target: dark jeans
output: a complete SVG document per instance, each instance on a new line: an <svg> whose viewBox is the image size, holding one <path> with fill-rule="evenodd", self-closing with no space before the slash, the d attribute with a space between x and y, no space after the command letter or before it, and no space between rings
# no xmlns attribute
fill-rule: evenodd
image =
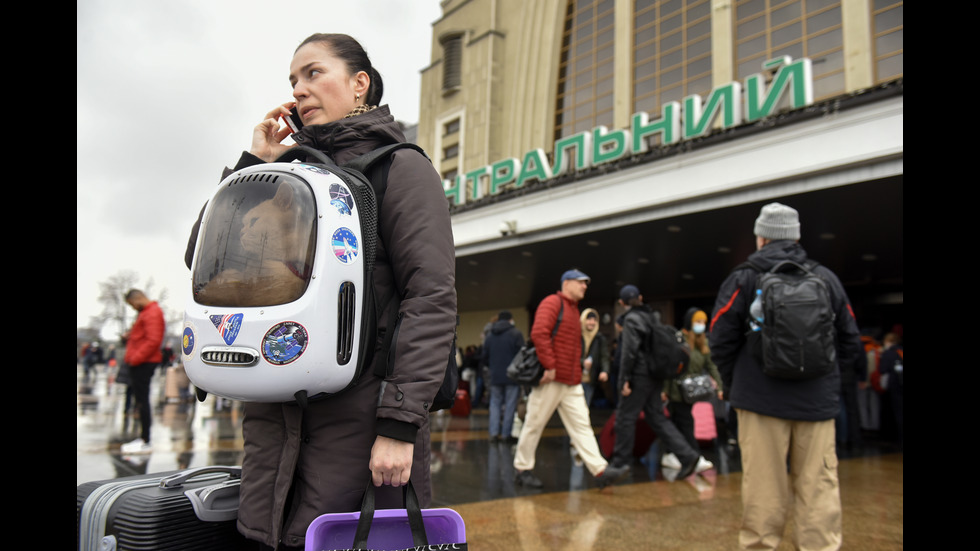
<svg viewBox="0 0 980 551"><path fill-rule="evenodd" d="M667 407L670 414L670 419L693 449L699 449L699 445L696 439L695 432L695 424L693 416L693 404L689 404L682 402L670 402ZM667 452L673 452L669 448Z"/></svg>
<svg viewBox="0 0 980 551"><path fill-rule="evenodd" d="M632 463L637 421L641 412L645 413L645 420L657 436L663 448L673 451L684 466L699 459L700 453L692 447L678 429L664 414L664 406L661 396L664 381L653 379L644 375L634 375L630 382L631 394L625 397L620 395L616 413L615 428L616 436L612 464L616 466L630 465Z"/></svg>
<svg viewBox="0 0 980 551"><path fill-rule="evenodd" d="M473 392L471 396L472 401L472 405L474 408L482 406L485 384L482 372L482 368L477 368L474 380L475 382Z"/></svg>
<svg viewBox="0 0 980 551"><path fill-rule="evenodd" d="M509 438L512 434L514 418L520 397L521 388L517 385L493 385L490 387L489 432L491 437Z"/></svg>
<svg viewBox="0 0 980 551"><path fill-rule="evenodd" d="M141 426L141 438L148 443L150 442L150 430L152 423L150 397L150 384L157 364L153 363L145 363L134 366L130 366L130 377L131 381L129 386L133 391L133 398L138 409Z"/></svg>

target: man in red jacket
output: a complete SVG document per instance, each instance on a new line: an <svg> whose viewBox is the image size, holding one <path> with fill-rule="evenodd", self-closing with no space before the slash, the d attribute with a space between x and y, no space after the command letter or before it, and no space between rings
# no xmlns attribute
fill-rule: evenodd
<svg viewBox="0 0 980 551"><path fill-rule="evenodd" d="M150 301L141 290L132 289L125 294L125 301L138 312L137 318L130 330L123 336L127 346L124 360L130 371L130 384L134 391L134 399L138 408L141 427L141 437L121 446L121 451L126 454L141 453L149 453L153 450L150 441L150 429L152 424L150 398L150 383L155 369L162 359L161 345L164 337L165 325L162 311L156 301Z"/></svg>
<svg viewBox="0 0 980 551"><path fill-rule="evenodd" d="M534 467L536 449L545 426L556 409L569 436L589 472L596 478L601 489L628 472L628 467L610 467L600 453L581 382L581 333L578 303L583 299L590 280L587 275L574 269L564 273L561 279L561 291L543 298L536 311L530 336L544 370L539 384L529 394L525 419L518 442L514 462L516 483L529 488L541 488L544 484L531 472Z"/></svg>

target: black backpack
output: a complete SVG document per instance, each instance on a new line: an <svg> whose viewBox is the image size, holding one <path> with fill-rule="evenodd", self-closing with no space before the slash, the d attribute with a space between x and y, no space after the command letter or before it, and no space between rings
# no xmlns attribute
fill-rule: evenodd
<svg viewBox="0 0 980 551"><path fill-rule="evenodd" d="M380 216L381 206L385 193L392 154L395 150L406 148L414 149L427 157L423 149L415 144L404 142L400 142L376 149L344 164L343 168L356 171L365 176L372 186L377 206L377 215ZM375 364L375 375L382 378L389 377L393 368L388 359L397 321L400 300L393 288L388 295L374 300L374 317L372 321L372 330L368 334L377 334L377 320L386 309L390 312L387 325L389 329L386 333L378 360ZM433 412L445 409L451 409L454 403L459 382L459 370L456 360L456 334L454 329L452 343L448 351L447 367L442 385L433 401L429 411ZM378 240L380 240L380 227L378 227ZM458 327L459 315L455 319Z"/></svg>
<svg viewBox="0 0 980 551"><path fill-rule="evenodd" d="M760 300L763 317L760 323L750 315L749 324L757 324L758 328L750 327L750 336L754 333L758 335L754 352L766 375L786 379L811 379L827 375L836 369L835 326L835 315L831 302L831 294L827 282L814 272L817 262L808 261L803 264L791 261L781 261L767 271L747 261L740 267L748 267L759 273L756 286L756 300Z"/></svg>
<svg viewBox="0 0 980 551"><path fill-rule="evenodd" d="M646 315L648 328L640 347L640 351L648 356L650 360L649 368L651 377L662 380L674 378L684 370L689 361L690 355L685 338L681 332L672 326L661 323L653 313L637 310L637 314Z"/></svg>

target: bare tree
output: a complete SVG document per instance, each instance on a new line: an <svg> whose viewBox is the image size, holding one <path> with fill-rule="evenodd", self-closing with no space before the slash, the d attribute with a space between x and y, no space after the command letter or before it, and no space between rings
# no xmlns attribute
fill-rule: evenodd
<svg viewBox="0 0 980 551"><path fill-rule="evenodd" d="M167 298L167 289L161 290L158 297L154 297L154 282L151 276L142 287L136 284L139 278L135 271L124 270L99 283L100 292L98 300L102 305L102 311L97 315L91 317L90 327L101 333L105 330L114 331L121 334L127 331L136 315L125 302L124 296L127 291L133 288L138 288L153 300L162 301Z"/></svg>

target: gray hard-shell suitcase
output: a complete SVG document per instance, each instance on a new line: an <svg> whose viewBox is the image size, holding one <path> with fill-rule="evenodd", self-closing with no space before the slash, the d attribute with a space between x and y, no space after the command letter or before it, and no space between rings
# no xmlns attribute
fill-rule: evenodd
<svg viewBox="0 0 980 551"><path fill-rule="evenodd" d="M84 483L77 486L77 547L79 551L167 550L235 550L244 548L246 541L236 529L241 468L230 466L211 466L184 470L143 475Z"/></svg>

